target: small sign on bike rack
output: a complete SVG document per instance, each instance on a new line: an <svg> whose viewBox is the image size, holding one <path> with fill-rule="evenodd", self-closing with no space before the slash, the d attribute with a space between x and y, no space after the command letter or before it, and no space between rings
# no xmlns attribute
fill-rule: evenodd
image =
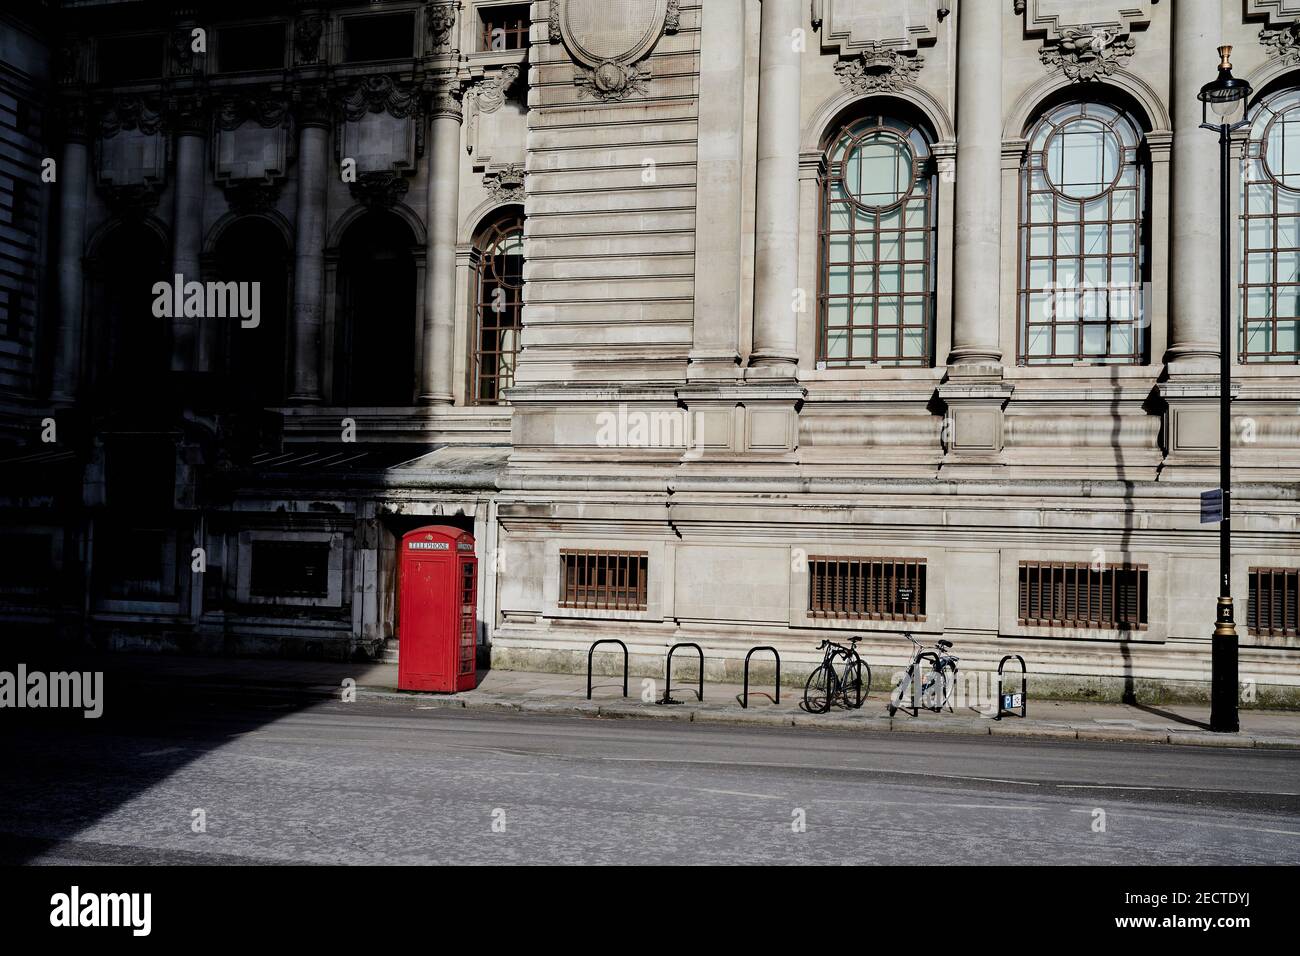
<svg viewBox="0 0 1300 956"><path fill-rule="evenodd" d="M1024 703L1024 695L1021 693L1003 693L1002 698L1001 710L1006 711L1011 711L1020 709Z"/></svg>

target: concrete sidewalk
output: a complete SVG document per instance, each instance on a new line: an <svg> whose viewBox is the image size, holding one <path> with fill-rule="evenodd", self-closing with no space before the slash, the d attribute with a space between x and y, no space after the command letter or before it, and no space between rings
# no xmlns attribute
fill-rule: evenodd
<svg viewBox="0 0 1300 956"><path fill-rule="evenodd" d="M859 711L836 708L823 715L809 714L799 708L803 691L783 686L778 704L771 701L772 686L751 684L749 709L740 707L741 685L705 682L703 702L696 699L696 682L675 678L671 696L681 704L655 704L663 695L663 680L629 679L629 698L622 698L621 678L595 676L592 701L586 699L586 676L505 671L480 671L478 688L455 695L398 691L396 664L322 662L116 654L97 658L102 669L144 682L186 683L243 690L289 690L322 698L338 698L347 680L355 681L358 697L384 697L412 701L418 706L611 718L636 718L718 723L805 727L868 732L925 732L1187 745L1300 749L1300 712L1242 710L1240 734L1212 734L1207 729L1208 707L1178 703L1159 707L1035 700L1031 683L1027 719L1007 715L995 721L968 707L938 714L922 710L916 718L904 710L889 718L886 693L875 689Z"/></svg>

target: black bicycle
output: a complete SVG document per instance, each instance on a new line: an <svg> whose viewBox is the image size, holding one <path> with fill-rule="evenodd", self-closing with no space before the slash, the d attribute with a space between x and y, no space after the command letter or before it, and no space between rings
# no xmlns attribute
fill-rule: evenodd
<svg viewBox="0 0 1300 956"><path fill-rule="evenodd" d="M868 695L871 678L869 665L859 656L855 646L861 638L851 637L849 647L826 640L817 647L825 650L823 662L810 674L805 688L803 708L810 713L825 713L838 701L851 710L861 708Z"/></svg>

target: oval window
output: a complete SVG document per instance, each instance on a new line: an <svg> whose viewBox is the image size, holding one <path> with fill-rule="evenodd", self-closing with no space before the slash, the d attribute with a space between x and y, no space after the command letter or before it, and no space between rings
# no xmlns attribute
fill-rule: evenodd
<svg viewBox="0 0 1300 956"><path fill-rule="evenodd" d="M889 207L901 201L911 192L915 177L915 158L912 148L904 138L889 130L876 129L866 133L852 145L844 159L842 177L845 192L860 206L875 208Z"/></svg>
<svg viewBox="0 0 1300 956"><path fill-rule="evenodd" d="M1095 197L1109 190L1115 183L1120 170L1122 158L1122 145L1119 138L1109 126L1092 117L1081 117L1062 124L1052 135L1046 147L1046 175L1053 188L1064 196L1074 199L1085 199Z"/></svg>
<svg viewBox="0 0 1300 956"><path fill-rule="evenodd" d="M1291 189L1300 189L1300 110L1294 107L1279 114L1270 124L1265 141L1264 160L1268 172L1279 185Z"/></svg>

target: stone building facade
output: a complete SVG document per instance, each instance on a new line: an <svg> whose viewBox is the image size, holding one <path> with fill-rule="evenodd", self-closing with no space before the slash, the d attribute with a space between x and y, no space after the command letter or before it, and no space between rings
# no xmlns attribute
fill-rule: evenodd
<svg viewBox="0 0 1300 956"><path fill-rule="evenodd" d="M592 640L623 638L640 672L658 674L668 645L699 642L713 676L735 675L750 646L778 646L793 677L816 658L819 640L861 633L863 655L886 671L909 656L902 632L950 639L975 669L1017 651L1059 689L1106 696L1158 686L1196 697L1206 688L1217 576L1216 527L1199 523L1199 493L1218 484L1218 156L1195 94L1214 77L1221 43L1254 89L1251 124L1234 139L1234 562L1243 676L1259 699L1295 698L1300 676L1296 581L1300 562L1300 4L1284 0L896 0L459 0L455 2L65 3L32 22L5 22L0 133L25 206L5 223L0 428L7 443L0 508L7 574L0 603L16 634L60 632L110 646L338 656L399 651L397 542L420 524L452 524L476 535L480 640L494 667L580 670ZM42 159L56 160L57 182L41 181Z"/></svg>

